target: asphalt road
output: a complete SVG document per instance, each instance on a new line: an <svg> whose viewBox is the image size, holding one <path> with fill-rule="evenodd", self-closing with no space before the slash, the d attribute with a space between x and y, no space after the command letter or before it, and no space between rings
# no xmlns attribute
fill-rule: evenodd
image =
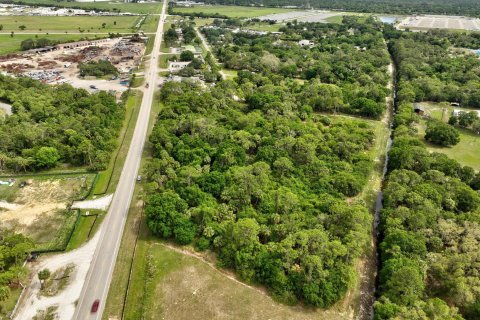
<svg viewBox="0 0 480 320"><path fill-rule="evenodd" d="M155 38L153 50L150 56L150 61L146 66L145 75L146 83L150 84L149 88L145 88L142 103L128 154L110 208L100 231L100 239L78 301L73 319L101 319L103 313L110 284L128 212L132 198L147 133L149 118L155 90L158 70L158 59L163 33L163 23L165 19L166 0L164 0L162 11ZM100 302L98 311L92 315L91 308L93 303L97 298Z"/></svg>

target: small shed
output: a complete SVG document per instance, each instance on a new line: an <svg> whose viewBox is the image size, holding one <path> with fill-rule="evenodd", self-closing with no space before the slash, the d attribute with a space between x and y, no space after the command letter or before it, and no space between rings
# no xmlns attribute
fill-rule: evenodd
<svg viewBox="0 0 480 320"><path fill-rule="evenodd" d="M299 45L303 47L306 46L312 46L313 44L314 43L309 40L303 39L305 40L300 40L298 43Z"/></svg>
<svg viewBox="0 0 480 320"><path fill-rule="evenodd" d="M414 106L414 112L419 115L425 115L425 108L420 105L416 104Z"/></svg>

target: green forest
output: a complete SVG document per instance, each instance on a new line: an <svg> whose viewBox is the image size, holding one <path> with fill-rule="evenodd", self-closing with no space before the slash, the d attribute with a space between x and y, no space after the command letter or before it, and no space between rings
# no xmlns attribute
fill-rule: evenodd
<svg viewBox="0 0 480 320"><path fill-rule="evenodd" d="M375 138L371 124L364 120L341 116L327 116L334 112L358 113L366 116L379 117L385 108L388 54L378 26L373 20L363 24L353 19L348 26L305 24L297 26L282 41L274 35L262 36L235 34L224 28L203 29L224 65L240 70L235 81L222 81L211 87L204 88L194 83L165 83L160 98L163 106L150 138L153 148L153 160L146 167L148 197L146 209L147 224L154 234L181 244L192 244L200 250L211 249L217 253L220 266L233 269L246 282L266 285L275 298L289 304L300 302L319 307L328 307L339 301L352 286L356 277L355 262L365 251L371 232L372 216L363 204L355 199L367 182L373 167L370 151ZM297 42L308 34L309 38L316 41L325 36L325 43L314 48L301 48ZM365 112L369 105L374 105L376 112L372 114ZM335 56L339 57L338 66L328 64ZM364 79L360 81L359 66L365 70ZM329 68L328 72L318 65L318 61ZM358 51L357 45L366 48Z"/></svg>
<svg viewBox="0 0 480 320"><path fill-rule="evenodd" d="M260 0L256 1L248 0L207 0L204 2L210 4L233 5L243 5L250 6L252 5L274 7L281 6L296 6L302 8L307 8L340 10L360 12L364 12L400 14L416 14L420 13L427 14L442 14L453 15L480 16L480 8L477 0L459 0L455 1L443 0L426 0L422 1L412 0L309 0L311 1L297 0L290 1L284 0Z"/></svg>
<svg viewBox="0 0 480 320"><path fill-rule="evenodd" d="M48 169L62 163L74 166L85 166L92 170L101 170L105 168L116 145L116 139L124 117L124 105L117 103L114 96L103 91L90 95L86 90L76 89L69 85L65 84L53 87L25 77L15 78L0 75L0 101L10 104L12 108L12 115L0 119L0 170L19 171L26 171Z"/></svg>
<svg viewBox="0 0 480 320"><path fill-rule="evenodd" d="M21 234L16 233L10 230L0 229L0 302L4 301L9 298L11 292L11 288L20 288L21 284L20 282L26 279L28 272L24 264L25 259L27 258L34 245L31 239ZM0 314L2 311L0 305Z"/></svg>
<svg viewBox="0 0 480 320"><path fill-rule="evenodd" d="M239 78L255 82L255 74L259 73L267 76L274 81L280 81L285 78L306 81L303 85L291 86L292 93L298 95L297 100L302 104L311 108L315 111L348 113L373 118L379 118L385 110L385 98L390 94L387 85L390 77L387 69L390 62L381 31L381 25L372 18L362 24L357 17L344 17L344 24L298 23L288 23L280 29L282 35L268 35L260 36L243 32L233 33L231 29L227 29L222 26L229 23L216 20L216 27L203 29L209 43L214 46L214 54L227 69L239 70ZM251 103L260 105L270 98L260 94L249 97ZM299 45L299 40L307 40L313 42L313 47Z"/></svg>
<svg viewBox="0 0 480 320"><path fill-rule="evenodd" d="M412 102L427 100L458 101L471 106L477 106L479 61L469 55L460 57L449 55L448 50L451 44L448 38L435 33L400 33L387 27L386 34L390 50L396 63L398 84L397 111L394 121L394 137L389 156L388 174L384 191L384 208L381 214L381 227L382 240L380 244L381 267L380 274L380 297L375 306L375 319L480 319L480 306L478 257L480 221L479 204L480 174L439 153L429 153L416 135L415 123L419 119L413 112Z"/></svg>

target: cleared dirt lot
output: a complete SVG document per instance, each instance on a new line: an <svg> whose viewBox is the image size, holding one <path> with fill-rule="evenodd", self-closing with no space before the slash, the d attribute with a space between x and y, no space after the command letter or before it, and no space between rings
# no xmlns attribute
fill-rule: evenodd
<svg viewBox="0 0 480 320"><path fill-rule="evenodd" d="M121 81L129 78L131 72L139 65L145 46L143 42L132 42L125 38L118 38L116 39L110 39L79 42L71 44L63 44L59 49L40 53L27 52L0 57L0 69L14 76L27 76L53 85L55 84L68 83L75 87L85 89L91 92L98 90L113 91L120 93L128 89L127 84ZM109 60L119 71L120 75L117 79L112 79L108 77L104 79L90 78L79 78L79 63L99 60Z"/></svg>
<svg viewBox="0 0 480 320"><path fill-rule="evenodd" d="M74 213L70 213L66 210L67 206L70 202L81 194L86 192L93 180L93 174L85 175L58 177L47 178L45 177L30 177L17 179L12 186L0 186L0 228L13 228L16 232L21 232L33 239L38 249L46 249L54 247L60 243L74 222L76 217ZM30 184L20 188L20 183L26 181Z"/></svg>

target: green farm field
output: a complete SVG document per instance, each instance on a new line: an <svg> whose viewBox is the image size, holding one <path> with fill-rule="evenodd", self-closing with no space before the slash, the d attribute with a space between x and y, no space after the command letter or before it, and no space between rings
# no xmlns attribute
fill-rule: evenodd
<svg viewBox="0 0 480 320"><path fill-rule="evenodd" d="M3 26L2 33L8 33L12 32L19 33L26 32L24 33L39 32L45 33L48 32L74 32L78 33L81 30L86 33L132 32L132 28L134 28L138 20L143 17L137 16L103 16L99 17L95 16L55 16L51 17L33 16L4 16L0 18L0 22ZM20 26L25 26L24 30L19 29ZM101 25L105 23L105 28Z"/></svg>
<svg viewBox="0 0 480 320"><path fill-rule="evenodd" d="M275 8L254 7L236 6L224 6L221 5L217 6L204 6L182 7L175 7L174 10L175 13L190 13L201 12L205 14L213 14L217 13L221 15L225 15L234 18L249 18L261 16L270 14L290 12L292 11L291 9Z"/></svg>
<svg viewBox="0 0 480 320"><path fill-rule="evenodd" d="M99 10L109 11L126 12L142 14L156 14L160 13L162 7L161 2L155 3L125 3L122 1L94 2L76 2L66 1L44 0L22 0L21 2L24 4L39 5L45 5L61 7L72 8L78 8L88 10L98 9ZM13 3L18 2L14 0Z"/></svg>
<svg viewBox="0 0 480 320"><path fill-rule="evenodd" d="M22 41L28 39L32 39L36 37L36 35L30 34L16 34L12 37L8 34L0 34L0 55L5 54L12 53L20 50L20 45ZM52 40L52 41L65 42L77 41L83 39L93 39L105 37L105 35L97 35L88 34L90 35L72 34L55 34L51 35L42 34L38 34L38 38L46 38Z"/></svg>

